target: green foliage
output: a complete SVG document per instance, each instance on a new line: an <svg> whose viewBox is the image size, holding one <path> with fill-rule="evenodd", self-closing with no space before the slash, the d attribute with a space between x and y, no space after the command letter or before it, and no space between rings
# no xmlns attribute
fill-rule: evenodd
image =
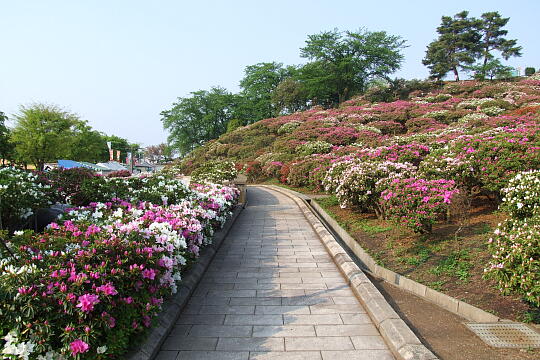
<svg viewBox="0 0 540 360"><path fill-rule="evenodd" d="M67 156L69 159L73 159L79 161L93 162L94 163L107 161L109 157L107 143L107 137L103 134L93 129L85 122L80 122L75 125L72 141L69 152ZM121 152L125 156L127 152Z"/></svg>
<svg viewBox="0 0 540 360"><path fill-rule="evenodd" d="M308 100L306 90L303 84L297 79L290 77L280 82L275 88L272 93L271 98L272 103L278 114L288 114L307 109Z"/></svg>
<svg viewBox="0 0 540 360"><path fill-rule="evenodd" d="M291 76L295 69L291 67L284 68L282 63L270 62L272 63L260 63L245 67L245 76L240 82L240 86L242 90L241 94L245 99L249 113L248 124L266 118L270 118L278 114L281 109L277 108L272 100L272 93L283 80Z"/></svg>
<svg viewBox="0 0 540 360"><path fill-rule="evenodd" d="M483 68L480 72L482 78L490 78L494 71L493 68L497 69L495 75L499 74L502 77L508 73L508 69L505 69L496 59L493 65L494 57L491 51L495 50L499 51L504 59L507 60L511 57L517 56L521 56L522 47L517 45L517 40L514 39L510 40L505 38L508 32L502 28L507 25L510 18L502 18L498 12L486 12L481 15L479 32L482 36L479 45L481 49L481 53L483 58Z"/></svg>
<svg viewBox="0 0 540 360"><path fill-rule="evenodd" d="M495 230L494 237L489 239L489 248L492 254L489 264L485 270L485 276L496 280L503 294L519 294L536 306L540 306L540 218L536 216L525 220L508 219Z"/></svg>
<svg viewBox="0 0 540 360"><path fill-rule="evenodd" d="M491 80L496 79L506 79L512 77L514 68L510 66L506 66L501 63L499 59L490 58L487 62L483 63L478 63L468 67L466 69L473 72L473 77L478 80L483 80L487 79Z"/></svg>
<svg viewBox="0 0 540 360"><path fill-rule="evenodd" d="M300 125L300 122L295 121L291 121L282 125L278 130L278 134L281 135L291 133Z"/></svg>
<svg viewBox="0 0 540 360"><path fill-rule="evenodd" d="M525 70L525 76L530 76L534 74L535 74L536 70L534 67L526 67Z"/></svg>
<svg viewBox="0 0 540 360"><path fill-rule="evenodd" d="M441 83L432 81L414 79L408 80L400 78L396 78L382 83L377 83L373 86L368 88L363 97L365 99L371 102L390 102L398 100L407 100L413 92L426 93L441 87Z"/></svg>
<svg viewBox="0 0 540 360"><path fill-rule="evenodd" d="M228 123L236 117L235 111L239 108L239 101L238 96L231 93L220 87L213 87L209 91L201 90L190 93L190 97L179 98L177 102L173 104L172 108L161 112L164 128L170 131L169 142L182 153L186 153L209 140L214 139L226 132Z"/></svg>
<svg viewBox="0 0 540 360"><path fill-rule="evenodd" d="M87 180L92 180L96 175L94 171L86 168L76 168L68 169L59 168L44 172L39 174L40 182L50 187L50 196L54 202L65 204L70 204L76 206L87 205L92 199L92 194L87 193L83 193L81 188L83 183Z"/></svg>
<svg viewBox="0 0 540 360"><path fill-rule="evenodd" d="M465 251L453 251L450 255L443 259L434 267L429 271L437 276L445 275L446 276L455 277L464 282L468 281L471 275L469 271L472 267L469 254Z"/></svg>
<svg viewBox="0 0 540 360"><path fill-rule="evenodd" d="M428 45L425 57L422 62L429 68L431 77L440 80L449 72L453 72L456 80L460 80L458 70L464 66L473 64L477 56L479 43L481 36L477 30L480 25L478 20L473 18L468 18L468 11L463 11L451 17L444 15L441 19L441 24L437 29L439 37Z"/></svg>
<svg viewBox="0 0 540 360"><path fill-rule="evenodd" d="M37 176L30 172L14 168L0 168L0 230L6 228L10 230L14 230L22 226L24 222L32 215L35 210L50 204L49 190L50 186L37 183Z"/></svg>
<svg viewBox="0 0 540 360"><path fill-rule="evenodd" d="M14 145L9 141L10 137L10 130L5 124L7 117L4 113L0 111L0 157L3 163L7 160L12 159L14 150Z"/></svg>
<svg viewBox="0 0 540 360"><path fill-rule="evenodd" d="M53 105L39 104L35 104L30 106L21 106L19 114L15 115L16 125L12 132L12 141L15 145L16 155L19 161L27 163L33 163L38 170L42 170L45 162L52 161L69 156L74 137L76 126L82 124L77 116Z"/></svg>
<svg viewBox="0 0 540 360"><path fill-rule="evenodd" d="M240 119L234 118L236 119L231 119L227 124L227 128L226 132L228 133L233 131L240 127L244 126L245 125L241 119Z"/></svg>
<svg viewBox="0 0 540 360"><path fill-rule="evenodd" d="M191 181L195 183L204 183L208 182L213 183L222 183L226 181L230 181L235 179L238 175L238 171L236 170L234 162L226 160L217 160L211 161L205 163L200 167L194 170L191 174Z"/></svg>
<svg viewBox="0 0 540 360"><path fill-rule="evenodd" d="M304 84L309 98L314 100L316 104L327 105L336 105L365 90L369 81L376 78L385 78L400 68L403 58L401 51L405 46L405 40L398 36L390 35L383 31L373 32L362 30L355 32L341 32L336 29L309 36L305 47L301 48L301 57L308 58L311 62L307 64L301 69L299 78Z"/></svg>

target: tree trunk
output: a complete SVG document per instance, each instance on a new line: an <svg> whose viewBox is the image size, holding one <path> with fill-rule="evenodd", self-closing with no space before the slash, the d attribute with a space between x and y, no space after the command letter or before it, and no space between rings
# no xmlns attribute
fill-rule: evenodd
<svg viewBox="0 0 540 360"><path fill-rule="evenodd" d="M457 68L458 67L453 67L453 69L452 69L454 73L455 79L455 81L459 81L459 74Z"/></svg>

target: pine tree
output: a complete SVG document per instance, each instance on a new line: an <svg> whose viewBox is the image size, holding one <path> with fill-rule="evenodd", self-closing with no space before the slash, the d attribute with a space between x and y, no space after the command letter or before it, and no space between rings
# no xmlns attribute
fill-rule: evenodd
<svg viewBox="0 0 540 360"><path fill-rule="evenodd" d="M485 77L488 70L488 64L494 57L491 52L494 50L500 51L503 58L507 61L510 57L517 56L521 56L522 47L517 45L517 40L513 39L509 40L503 37L509 32L507 30L503 30L510 18L502 18L498 12L487 12L481 15L481 25L478 32L481 34L480 45L482 50L483 64L481 74Z"/></svg>
<svg viewBox="0 0 540 360"><path fill-rule="evenodd" d="M468 18L468 11L463 11L451 17L445 15L441 19L441 25L437 28L438 38L429 44L423 62L430 70L430 77L440 80L449 72L452 71L457 82L459 79L459 74L458 70L473 64L480 51L479 45L481 37L479 30L481 25L479 20L474 18Z"/></svg>

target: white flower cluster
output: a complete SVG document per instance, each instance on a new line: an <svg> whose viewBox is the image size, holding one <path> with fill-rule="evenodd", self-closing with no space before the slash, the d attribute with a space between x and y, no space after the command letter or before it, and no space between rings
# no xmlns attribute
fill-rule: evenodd
<svg viewBox="0 0 540 360"><path fill-rule="evenodd" d="M324 141L316 140L318 141L310 141L298 146L296 149L299 153L303 155L322 154L328 153L332 148L332 144L329 143Z"/></svg>
<svg viewBox="0 0 540 360"><path fill-rule="evenodd" d="M509 181L508 186L501 191L504 195L501 209L508 211L513 218L525 219L535 216L540 216L540 170L528 170L530 171L521 172Z"/></svg>
<svg viewBox="0 0 540 360"><path fill-rule="evenodd" d="M476 109L483 104L495 100L492 98L474 98L460 102L457 106L458 108L471 109L475 110Z"/></svg>
<svg viewBox="0 0 540 360"><path fill-rule="evenodd" d="M291 121L280 126L280 127L277 132L277 133L281 135L291 133L300 125L300 122L296 121Z"/></svg>
<svg viewBox="0 0 540 360"><path fill-rule="evenodd" d="M495 106L491 106L483 109L482 110L483 113L489 116L496 116L502 114L505 110L505 109Z"/></svg>

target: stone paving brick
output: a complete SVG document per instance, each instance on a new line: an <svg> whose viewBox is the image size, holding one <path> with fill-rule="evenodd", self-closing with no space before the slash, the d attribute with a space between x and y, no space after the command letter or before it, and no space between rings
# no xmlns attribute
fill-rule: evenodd
<svg viewBox="0 0 540 360"><path fill-rule="evenodd" d="M344 324L339 314L310 315L293 315L285 314L283 316L284 320L284 324L307 324L311 325L330 324Z"/></svg>
<svg viewBox="0 0 540 360"><path fill-rule="evenodd" d="M355 349L349 337L346 336L342 337L324 337L318 336L316 337L291 337L285 338L285 347L287 351L312 350L348 350Z"/></svg>
<svg viewBox="0 0 540 360"><path fill-rule="evenodd" d="M162 345L161 349L164 350L215 350L218 342L218 338L206 337L200 337L186 336L182 337L176 336L169 336Z"/></svg>
<svg viewBox="0 0 540 360"><path fill-rule="evenodd" d="M295 203L289 198L277 193L256 188L249 188L249 205L240 215L179 317L174 328L163 344L156 360L249 360L274 360L369 359L380 360L393 358L387 346L323 245Z"/></svg>
<svg viewBox="0 0 540 360"><path fill-rule="evenodd" d="M226 315L224 324L229 325L283 325L283 315L263 315L257 314L259 315Z"/></svg>
<svg viewBox="0 0 540 360"><path fill-rule="evenodd" d="M377 328L372 324L357 324L355 325L316 325L315 328L317 336L354 336L375 335L379 335Z"/></svg>
<svg viewBox="0 0 540 360"><path fill-rule="evenodd" d="M292 352L251 352L249 360L322 360L320 352L316 351L296 351Z"/></svg>
<svg viewBox="0 0 540 360"><path fill-rule="evenodd" d="M306 306L291 306L281 305L279 306L256 306L255 314L310 314L310 309Z"/></svg>
<svg viewBox="0 0 540 360"><path fill-rule="evenodd" d="M249 352L246 351L242 352L208 351L180 351L178 354L177 360L249 360Z"/></svg>
<svg viewBox="0 0 540 360"><path fill-rule="evenodd" d="M204 337L250 337L252 334L252 326L246 326L216 325L193 325L189 332L189 336Z"/></svg>
<svg viewBox="0 0 540 360"><path fill-rule="evenodd" d="M175 360L177 359L178 351L160 351L157 355L155 359L156 360Z"/></svg>
<svg viewBox="0 0 540 360"><path fill-rule="evenodd" d="M256 337L250 338L242 337L240 338L220 338L216 348L216 350L233 351L284 351L284 338L260 337Z"/></svg>
<svg viewBox="0 0 540 360"><path fill-rule="evenodd" d="M282 326L253 326L253 337L279 337L310 336L317 336L313 325L284 325Z"/></svg>

